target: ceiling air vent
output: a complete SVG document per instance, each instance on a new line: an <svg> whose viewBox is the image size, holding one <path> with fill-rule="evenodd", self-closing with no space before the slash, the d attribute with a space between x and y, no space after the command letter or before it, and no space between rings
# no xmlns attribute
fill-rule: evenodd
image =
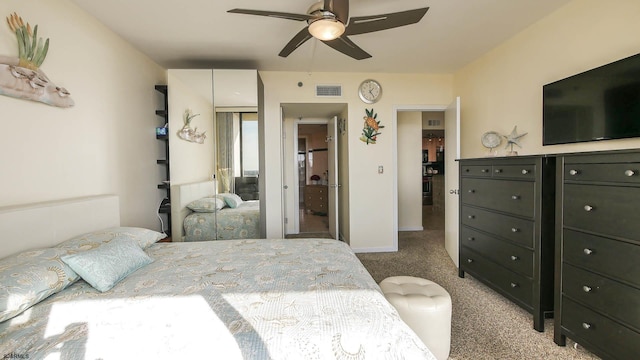
<svg viewBox="0 0 640 360"><path fill-rule="evenodd" d="M316 96L321 97L341 97L342 95L342 89L341 85L316 85Z"/></svg>
<svg viewBox="0 0 640 360"><path fill-rule="evenodd" d="M433 120L428 120L427 123L428 126L431 127L441 126L441 120L435 120L431 119Z"/></svg>

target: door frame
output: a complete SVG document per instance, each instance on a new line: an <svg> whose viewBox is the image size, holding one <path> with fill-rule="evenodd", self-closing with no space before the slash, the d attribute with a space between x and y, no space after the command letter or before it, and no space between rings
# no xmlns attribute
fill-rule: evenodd
<svg viewBox="0 0 640 360"><path fill-rule="evenodd" d="M392 136L392 158L393 190L393 202L392 206L393 210L393 238L392 251L398 251L398 166L397 162L398 152L398 136L397 132L398 126L398 112L407 111L417 111L421 112L426 111L440 111L444 112L447 109L448 105L394 105L392 113L392 128L397 130L395 136ZM445 131L445 145L447 135Z"/></svg>

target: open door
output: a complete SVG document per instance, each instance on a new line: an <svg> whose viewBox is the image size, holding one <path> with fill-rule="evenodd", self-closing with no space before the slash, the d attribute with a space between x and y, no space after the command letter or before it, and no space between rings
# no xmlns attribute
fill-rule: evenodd
<svg viewBox="0 0 640 360"><path fill-rule="evenodd" d="M459 246L458 242L459 236L459 200L458 196L459 188L459 163L455 160L460 158L460 97L457 97L453 103L446 108L444 117L445 129L445 141L447 148L445 156L445 249L458 268L459 266Z"/></svg>
<svg viewBox="0 0 640 360"><path fill-rule="evenodd" d="M329 171L328 178L328 199L329 233L332 238L339 240L339 222L338 189L339 185L338 180L338 159L337 142L338 138L337 129L337 117L335 116L329 120L327 126L327 139L328 161L328 167Z"/></svg>

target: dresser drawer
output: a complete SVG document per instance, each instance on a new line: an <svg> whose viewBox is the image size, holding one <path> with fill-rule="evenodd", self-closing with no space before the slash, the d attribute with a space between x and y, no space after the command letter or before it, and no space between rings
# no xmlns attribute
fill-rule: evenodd
<svg viewBox="0 0 640 360"><path fill-rule="evenodd" d="M563 253L564 261L610 277L616 278L634 285L640 288L640 246L567 229L563 230Z"/></svg>
<svg viewBox="0 0 640 360"><path fill-rule="evenodd" d="M563 295L571 298L593 309L622 321L630 325L640 329L640 294L640 290L581 269L568 264L564 264L562 276L562 289Z"/></svg>
<svg viewBox="0 0 640 360"><path fill-rule="evenodd" d="M608 182L627 183L640 184L640 163L612 163L586 164L577 163L573 164L565 164L564 169L564 179L570 181L581 181Z"/></svg>
<svg viewBox="0 0 640 360"><path fill-rule="evenodd" d="M499 240L497 240L487 235L470 228L463 226L460 233L461 244L474 250L480 254L504 266L510 270L529 277L533 277L533 267L534 255L533 251L528 249Z"/></svg>
<svg viewBox="0 0 640 360"><path fill-rule="evenodd" d="M475 277L481 278L527 306L531 306L532 302L533 284L531 280L523 276L510 271L499 265L485 258L479 254L463 246L460 250L460 265L463 270L468 272Z"/></svg>
<svg viewBox="0 0 640 360"><path fill-rule="evenodd" d="M491 177L491 165L460 165L460 174L462 177L471 176L476 176Z"/></svg>
<svg viewBox="0 0 640 360"><path fill-rule="evenodd" d="M461 197L462 203L474 205L510 213L531 218L535 217L535 202L534 198L535 194L534 183L530 182L501 180L469 178L463 178L461 181Z"/></svg>
<svg viewBox="0 0 640 360"><path fill-rule="evenodd" d="M492 165L492 176L495 178L525 179L533 181L535 180L535 174L536 168L535 164L521 164L516 165Z"/></svg>
<svg viewBox="0 0 640 360"><path fill-rule="evenodd" d="M574 184L564 184L564 225L606 235L616 236L631 239L638 239L640 232L640 215L637 202L629 199L640 199L640 188L630 187L620 187Z"/></svg>
<svg viewBox="0 0 640 360"><path fill-rule="evenodd" d="M534 240L534 223L533 221L496 213L467 206L462 206L461 211L461 223L470 227L484 231L495 235L501 238L520 244L529 248L533 248Z"/></svg>
<svg viewBox="0 0 640 360"><path fill-rule="evenodd" d="M562 315L562 327L574 334L578 338L574 338L579 344L583 340L600 349L609 355L604 358L621 359L636 359L640 353L640 334L609 319L563 296Z"/></svg>

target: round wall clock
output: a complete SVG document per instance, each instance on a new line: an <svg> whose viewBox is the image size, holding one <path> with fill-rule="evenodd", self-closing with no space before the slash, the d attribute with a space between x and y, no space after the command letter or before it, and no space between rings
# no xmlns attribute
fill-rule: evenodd
<svg viewBox="0 0 640 360"><path fill-rule="evenodd" d="M359 96L363 102L370 104L377 102L380 98L382 94L382 88L380 84L376 81L371 79L367 79L360 84L358 92Z"/></svg>

